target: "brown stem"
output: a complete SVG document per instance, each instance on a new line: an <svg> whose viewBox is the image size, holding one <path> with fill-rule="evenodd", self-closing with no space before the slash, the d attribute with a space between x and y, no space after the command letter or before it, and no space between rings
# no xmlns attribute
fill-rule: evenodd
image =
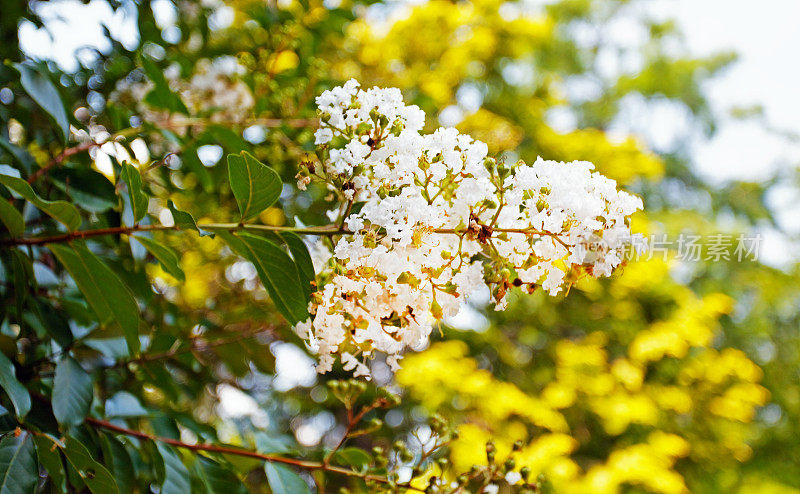
<svg viewBox="0 0 800 494"><path fill-rule="evenodd" d="M178 230L178 226L152 225L135 225L130 227L124 226L90 230L77 231L53 236L12 238L0 241L0 246L4 247L24 245L42 245L50 243L62 243L74 240L109 235L129 235L136 232ZM230 223L209 223L205 224L198 224L199 228L208 230L237 231L241 230L250 231L290 232L309 235L330 236L354 233L337 225L301 228L282 226ZM535 235L550 236L567 248L569 246L560 239L559 234L533 229L509 228L494 228L493 233L519 233L529 235ZM460 235L464 232L453 229L442 228L431 230L432 233Z"/></svg>
<svg viewBox="0 0 800 494"><path fill-rule="evenodd" d="M193 451L202 451L240 456L258 459L269 462L285 464L308 470L322 470L343 475L386 484L390 483L389 479L382 476L360 473L346 468L329 465L323 463L260 453L254 451L233 447L202 443L194 444L185 443L178 440L157 436L119 426L103 420L87 417L84 421L94 426L130 436L163 443ZM415 489L412 487L403 485L404 488Z"/></svg>
<svg viewBox="0 0 800 494"><path fill-rule="evenodd" d="M52 236L40 237L14 238L0 241L0 246L37 245L68 242L74 240L109 235L129 235L136 232L178 230L178 226L152 225L137 225L129 227L124 226L99 229L78 231ZM335 235L349 233L334 226L324 227L300 228L263 225L256 225L232 223L209 223L207 224L197 224L200 229L228 231L246 230L255 231L288 232L313 235Z"/></svg>
<svg viewBox="0 0 800 494"><path fill-rule="evenodd" d="M53 168L60 165L71 156L81 153L102 145L93 141L88 141L73 147L67 148L51 160L43 167L35 171L28 177L27 182L30 184L34 183L39 178Z"/></svg>

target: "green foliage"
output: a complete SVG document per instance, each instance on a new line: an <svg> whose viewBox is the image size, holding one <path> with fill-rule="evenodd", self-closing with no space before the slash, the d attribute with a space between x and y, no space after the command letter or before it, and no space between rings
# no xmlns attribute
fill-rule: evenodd
<svg viewBox="0 0 800 494"><path fill-rule="evenodd" d="M279 198L282 188L282 182L278 174L246 152L242 152L241 155L229 155L227 159L230 184L239 207L242 221L246 221L258 216L261 212L275 203Z"/></svg>
<svg viewBox="0 0 800 494"><path fill-rule="evenodd" d="M81 224L81 218L77 208L73 205L65 201L50 201L43 199L33 191L30 185L18 177L4 174L0 174L0 183L12 190L37 207L64 225L70 230L75 230L79 228ZM12 223L17 222L12 217Z"/></svg>
<svg viewBox="0 0 800 494"><path fill-rule="evenodd" d="M398 395L364 381L338 381L346 372L296 378L284 369L304 350L289 325L308 319L308 303L317 284L307 237L288 231L329 224L327 189L294 189L296 174L314 170L314 96L353 76L370 85L399 86L407 99L435 116L467 94L480 94L481 107L457 125L509 159L585 159L644 197L648 216L634 219L642 232L717 234L724 224L736 233L777 226L767 200L774 182L709 185L694 173L681 141L658 156L634 139L621 142L604 131L616 125L629 98L684 108L689 123L713 132L716 122L702 91L705 82L734 60L729 53L700 58L684 50L674 24L640 16L638 1L551 1L539 14L507 16L516 2L431 2L409 8L408 17L378 29L369 20L389 3L283 4L238 0L226 4L236 16L230 27L217 27L215 7L192 1L175 4L178 42L166 42L150 1L134 3L139 43L132 50L109 37L109 49L71 73L27 59L15 40L19 23L41 24L36 8L9 6L0 17L2 57L19 62L0 69L0 85L14 96L0 107L0 265L0 492L146 492L157 485L161 492L310 492L311 479L326 492L404 492L397 471L411 472L420 491L435 477L477 492L489 481L507 493L506 472L521 471L540 492L539 473L578 492L601 492L589 479L615 479L611 492L750 492L800 488L800 460L795 453L800 411L796 379L799 279L796 265L781 271L759 263L703 262L678 269L656 261L631 263L621 277L575 288L567 299L551 300L537 293L513 302L507 312L488 315L484 332L444 327L427 351L407 356L397 377L380 372L375 379ZM218 106L211 91L189 100L186 81L208 77L210 61L224 56L244 69L214 81L230 96L245 87L253 102ZM652 34L640 48L618 47L607 31L624 18ZM659 360L636 362L631 351L651 333L672 343ZM643 63L635 70L608 75L601 59L614 53ZM550 110L568 111L576 123L572 132L556 132L550 125ZM564 86L573 81L594 87L589 98L570 100ZM116 153L101 167L108 147L86 143L108 131ZM203 146L218 146L228 164L200 160ZM686 395L689 411L664 410L660 401ZM193 450L173 446L187 439L226 450ZM229 412L226 397L243 395L248 408ZM125 85L142 83L138 98L125 99ZM146 144L149 157L133 151L137 139ZM330 232L310 230L323 246ZM581 37L588 26L599 33L589 41ZM738 416L720 417L711 403ZM69 124L86 133L70 136ZM520 464L509 470L508 455Z"/></svg>
<svg viewBox="0 0 800 494"><path fill-rule="evenodd" d="M38 478L38 471L35 446L31 434L26 432L6 434L0 442L0 494L25 494L33 492Z"/></svg>
<svg viewBox="0 0 800 494"><path fill-rule="evenodd" d="M77 361L70 357L65 357L59 361L56 366L53 384L52 402L54 417L63 427L78 426L83 422L89 411L93 397L92 378L80 365Z"/></svg>
<svg viewBox="0 0 800 494"><path fill-rule="evenodd" d="M297 494L310 493L309 489L305 481L301 478L289 468L283 465L270 463L266 463L264 468L266 473L270 488L274 494Z"/></svg>

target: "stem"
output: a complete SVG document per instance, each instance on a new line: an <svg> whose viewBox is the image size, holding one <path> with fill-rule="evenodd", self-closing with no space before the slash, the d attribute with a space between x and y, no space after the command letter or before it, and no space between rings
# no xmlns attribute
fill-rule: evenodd
<svg viewBox="0 0 800 494"><path fill-rule="evenodd" d="M110 235L129 235L136 232L159 231L168 231L179 230L178 226L154 225L135 225L130 227L124 226L90 230L77 231L53 236L20 238L14 238L0 241L0 246L39 245L51 243L61 243L79 239ZM201 223L197 225L201 229L223 231L259 231L282 232L292 232L300 234L317 235L335 235L344 234L349 232L338 228L334 225L329 226L301 228L281 226L229 223Z"/></svg>
<svg viewBox="0 0 800 494"><path fill-rule="evenodd" d="M321 462L309 461L273 455L264 454L240 448L201 443L197 444L189 444L173 439L153 435L119 426L103 420L87 417L85 422L94 426L130 436L163 443L193 451L202 451L234 455L258 459L269 462L286 464L309 470L322 470L343 475L386 484L391 483L386 477L361 473L345 468L325 464ZM415 489L411 486L403 485L405 489Z"/></svg>
<svg viewBox="0 0 800 494"><path fill-rule="evenodd" d="M68 242L75 240L110 235L130 235L137 232L158 231L176 231L180 229L176 226L156 225L135 225L130 227L124 226L71 232L54 236L13 238L0 241L0 247L7 247L25 245L38 245ZM198 223L199 229L223 231L244 231L291 232L305 235L332 236L354 233L341 226L335 225L312 227L297 227L231 223ZM569 247L560 239L558 234L534 229L510 228L493 228L494 233L518 233L528 235L536 235L549 236L553 238L564 246ZM464 232L453 229L442 228L432 230L431 233L460 235Z"/></svg>
<svg viewBox="0 0 800 494"><path fill-rule="evenodd" d="M43 167L35 171L28 177L27 182L32 184L51 169L61 164L70 157L93 148L103 145L90 140L76 146L64 149L61 153L51 160Z"/></svg>

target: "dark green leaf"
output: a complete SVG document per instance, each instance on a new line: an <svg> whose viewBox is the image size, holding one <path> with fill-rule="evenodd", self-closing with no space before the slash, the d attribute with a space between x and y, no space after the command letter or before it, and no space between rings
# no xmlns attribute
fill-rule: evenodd
<svg viewBox="0 0 800 494"><path fill-rule="evenodd" d="M280 196L283 184L278 174L269 167L260 162L247 152L243 152L239 155L228 155L228 167L230 183L241 213L242 221L246 221L258 215L264 210L274 204Z"/></svg>
<svg viewBox="0 0 800 494"><path fill-rule="evenodd" d="M0 219L12 237L20 237L24 233L25 227L24 219L19 211L18 211L8 202L4 198L0 197Z"/></svg>
<svg viewBox="0 0 800 494"><path fill-rule="evenodd" d="M69 324L69 320L64 310L58 310L43 299L36 299L34 307L36 312L36 316L39 322L39 326L57 342L62 348L71 344L74 338ZM35 319L25 319L30 324L34 324Z"/></svg>
<svg viewBox="0 0 800 494"><path fill-rule="evenodd" d="M178 209L171 200L168 202L168 206L172 214L175 225L181 230L193 230L197 232L202 236L214 236L214 234L198 228L198 227L193 217L188 213Z"/></svg>
<svg viewBox="0 0 800 494"><path fill-rule="evenodd" d="M190 479L188 470L179 457L170 447L162 443L157 443L157 448L164 462L164 479L160 490L161 494L184 494L190 492Z"/></svg>
<svg viewBox="0 0 800 494"><path fill-rule="evenodd" d="M82 208L88 211L99 213L115 208L118 204L114 184L103 175L89 168L60 168L49 171L49 177L54 186L71 197L74 203L80 204Z"/></svg>
<svg viewBox="0 0 800 494"><path fill-rule="evenodd" d="M344 465L353 467L359 470L361 470L370 464L372 460L369 454L360 448L350 447L339 450L334 454L337 461Z"/></svg>
<svg viewBox="0 0 800 494"><path fill-rule="evenodd" d="M289 468L283 465L267 462L265 465L265 470L270 487L274 494L310 494L309 488L305 481Z"/></svg>
<svg viewBox="0 0 800 494"><path fill-rule="evenodd" d="M56 367L53 387L52 400L53 412L59 424L66 426L76 426L82 423L89 411L93 396L92 377L72 357L65 357L59 361Z"/></svg>
<svg viewBox="0 0 800 494"><path fill-rule="evenodd" d="M5 436L0 443L0 494L29 494L33 492L38 479L38 469L35 448L31 435L27 432L21 432L18 436L12 433Z"/></svg>
<svg viewBox="0 0 800 494"><path fill-rule="evenodd" d="M137 223L143 219L147 212L148 202L147 194L143 190L143 183L139 170L130 163L124 162L122 168L120 179L126 183L131 204L134 216L134 223Z"/></svg>
<svg viewBox="0 0 800 494"><path fill-rule="evenodd" d="M164 109L173 112L179 112L185 114L189 113L181 98L170 89L169 84L160 68L151 60L146 57L141 57L142 64L148 77L155 86L145 97L144 101L151 106Z"/></svg>
<svg viewBox="0 0 800 494"><path fill-rule="evenodd" d="M27 150L18 147L11 143L4 137L0 136L0 147L10 154L22 167L27 174L31 173L35 164L35 160Z"/></svg>
<svg viewBox="0 0 800 494"><path fill-rule="evenodd" d="M314 282L316 278L313 263L309 252L305 243L297 234L290 232L286 232L280 235L288 246L297 267L302 287L309 302L310 296L315 290Z"/></svg>
<svg viewBox="0 0 800 494"><path fill-rule="evenodd" d="M208 494L240 494L245 492L244 486L237 476L231 471L220 464L214 461L198 455L194 470Z"/></svg>
<svg viewBox="0 0 800 494"><path fill-rule="evenodd" d="M65 201L52 201L44 200L35 193L28 183L20 178L4 174L0 174L0 183L12 190L44 212L63 224L71 231L79 228L81 224L81 219L78 210L71 204Z"/></svg>
<svg viewBox="0 0 800 494"><path fill-rule="evenodd" d="M105 413L107 417L138 417L148 415L148 411L144 409L137 398L127 391L120 391L106 401L105 406Z"/></svg>
<svg viewBox="0 0 800 494"><path fill-rule="evenodd" d="M116 481L109 471L92 457L90 451L81 443L73 437L68 436L65 439L66 446L63 451L67 459L70 464L80 476L82 480L93 494L107 494L120 493Z"/></svg>
<svg viewBox="0 0 800 494"><path fill-rule="evenodd" d="M15 409L17 417L21 419L25 417L30 410L31 406L30 396L28 391L17 379L14 364L0 351L0 386L8 395Z"/></svg>
<svg viewBox="0 0 800 494"><path fill-rule="evenodd" d="M63 140L66 142L69 136L69 122L65 106L57 89L48 76L37 67L26 64L18 64L13 65L20 73L20 80L24 89L38 105L48 113L53 119L60 129Z"/></svg>
<svg viewBox="0 0 800 494"><path fill-rule="evenodd" d="M138 241L158 260L165 272L181 281L185 281L185 275L180 266L180 261L175 251L147 237L133 236Z"/></svg>
<svg viewBox="0 0 800 494"><path fill-rule="evenodd" d="M274 243L264 238L243 233L235 236L227 233L221 235L235 252L254 264L261 280L271 297L276 307L292 325L308 319L306 297L301 286L299 275L295 264L286 252Z"/></svg>
<svg viewBox="0 0 800 494"><path fill-rule="evenodd" d="M111 435L103 434L101 437L101 445L105 462L109 466L115 480L121 492L126 493L133 492L135 483L134 468L130 456L122 443Z"/></svg>
<svg viewBox="0 0 800 494"><path fill-rule="evenodd" d="M39 462L46 470L54 486L59 491L65 490L64 482L66 476L63 465L59 447L55 439L51 439L42 435L33 436Z"/></svg>
<svg viewBox="0 0 800 494"><path fill-rule="evenodd" d="M58 244L47 244L51 250L68 271L102 324L115 321L121 326L131 353L138 353L139 345L139 310L134 298L128 289L110 269L81 242L74 242L69 246Z"/></svg>

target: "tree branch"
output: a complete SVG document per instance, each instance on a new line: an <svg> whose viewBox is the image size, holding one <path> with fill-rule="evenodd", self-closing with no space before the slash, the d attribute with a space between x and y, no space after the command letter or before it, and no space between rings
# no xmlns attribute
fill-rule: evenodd
<svg viewBox="0 0 800 494"><path fill-rule="evenodd" d="M122 434L147 440L156 441L197 452L202 451L240 456L258 459L269 462L285 464L308 470L321 470L342 475L361 478L366 481L372 481L385 484L392 483L387 477L362 473L349 469L317 462L260 453L253 451L230 446L223 446L202 443L194 444L185 443L178 440L157 436L119 426L103 420L88 417L84 420L95 427L102 428ZM407 489L420 490L405 484L400 486Z"/></svg>

